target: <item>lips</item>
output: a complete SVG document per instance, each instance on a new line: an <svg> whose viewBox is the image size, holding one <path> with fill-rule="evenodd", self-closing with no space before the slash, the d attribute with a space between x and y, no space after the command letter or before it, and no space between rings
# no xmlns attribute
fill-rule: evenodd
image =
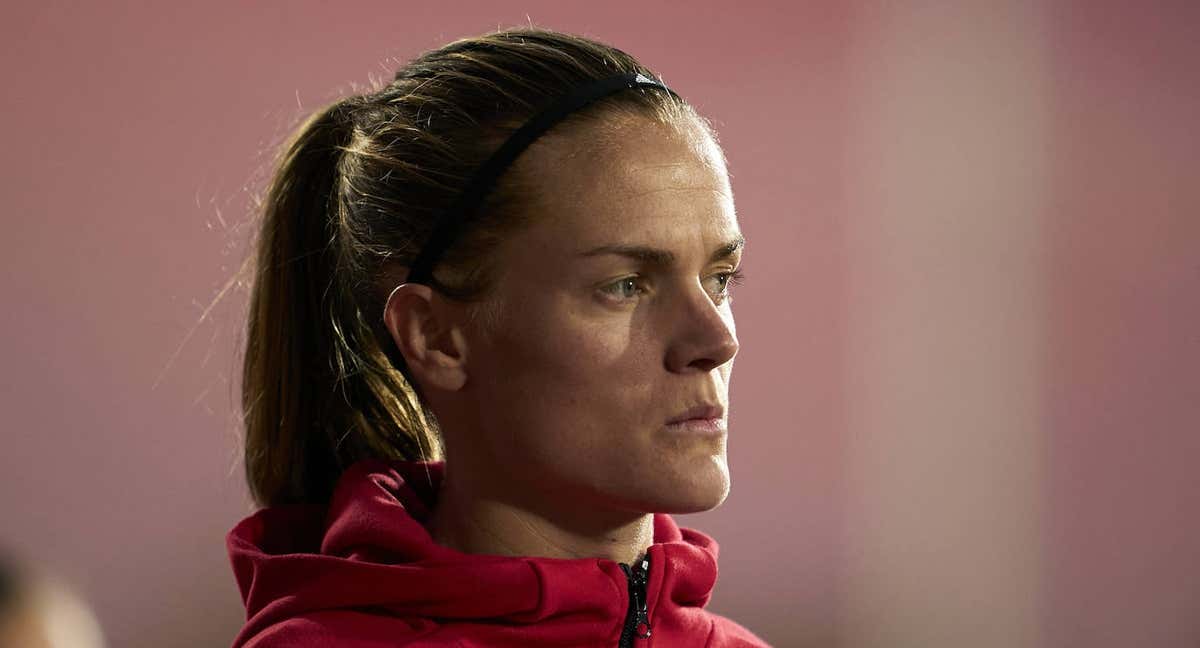
<svg viewBox="0 0 1200 648"><path fill-rule="evenodd" d="M669 424L676 423L694 419L706 420L715 419L721 419L724 415L724 408L719 405L713 404L701 404L689 408L666 422Z"/></svg>

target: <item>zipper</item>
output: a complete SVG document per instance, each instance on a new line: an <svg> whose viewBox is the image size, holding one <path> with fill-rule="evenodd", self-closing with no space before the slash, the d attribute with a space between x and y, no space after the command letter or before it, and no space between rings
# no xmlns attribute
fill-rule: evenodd
<svg viewBox="0 0 1200 648"><path fill-rule="evenodd" d="M619 641L618 648L633 648L635 638L645 639L651 637L651 631L647 609L646 590L648 582L649 556L648 552L633 568L624 563L618 563L627 576L629 595L629 606Z"/></svg>

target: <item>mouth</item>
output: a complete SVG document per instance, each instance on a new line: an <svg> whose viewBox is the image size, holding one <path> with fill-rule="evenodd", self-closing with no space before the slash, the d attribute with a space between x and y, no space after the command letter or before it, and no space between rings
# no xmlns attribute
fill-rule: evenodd
<svg viewBox="0 0 1200 648"><path fill-rule="evenodd" d="M710 437L720 437L726 434L727 427L724 408L716 404L706 403L691 407L666 422L665 427L667 431L674 434L703 436Z"/></svg>
<svg viewBox="0 0 1200 648"><path fill-rule="evenodd" d="M711 437L720 437L726 434L727 428L724 418L693 418L669 423L665 427L669 433L681 435Z"/></svg>
<svg viewBox="0 0 1200 648"><path fill-rule="evenodd" d="M696 420L723 420L725 413L724 408L718 404L704 403L688 408L679 414L666 422L669 425Z"/></svg>

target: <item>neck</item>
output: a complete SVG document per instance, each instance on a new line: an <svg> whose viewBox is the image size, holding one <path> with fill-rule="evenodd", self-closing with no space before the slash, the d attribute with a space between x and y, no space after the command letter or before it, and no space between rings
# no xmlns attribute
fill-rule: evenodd
<svg viewBox="0 0 1200 648"><path fill-rule="evenodd" d="M551 494L543 492L527 496L465 479L448 465L436 505L426 526L437 543L466 553L513 556L564 558L602 558L632 565L653 542L653 515L646 513L592 510L575 502L560 502Z"/></svg>

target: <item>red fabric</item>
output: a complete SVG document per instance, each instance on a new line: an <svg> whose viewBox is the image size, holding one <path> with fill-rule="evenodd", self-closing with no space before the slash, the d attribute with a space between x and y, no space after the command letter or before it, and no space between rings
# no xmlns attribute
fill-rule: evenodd
<svg viewBox="0 0 1200 648"><path fill-rule="evenodd" d="M241 521L227 536L228 551L247 611L247 622L232 644L235 648L433 646L483 647L617 646L628 607L627 579L617 562L605 559L560 559L466 554L435 543L423 524L434 503L444 464L366 460L353 466L342 476L328 507L298 506L265 508ZM717 543L701 532L678 527L669 515L655 514L647 596L652 637L635 641L635 647L756 647L768 645L738 624L705 610L717 577Z"/></svg>

